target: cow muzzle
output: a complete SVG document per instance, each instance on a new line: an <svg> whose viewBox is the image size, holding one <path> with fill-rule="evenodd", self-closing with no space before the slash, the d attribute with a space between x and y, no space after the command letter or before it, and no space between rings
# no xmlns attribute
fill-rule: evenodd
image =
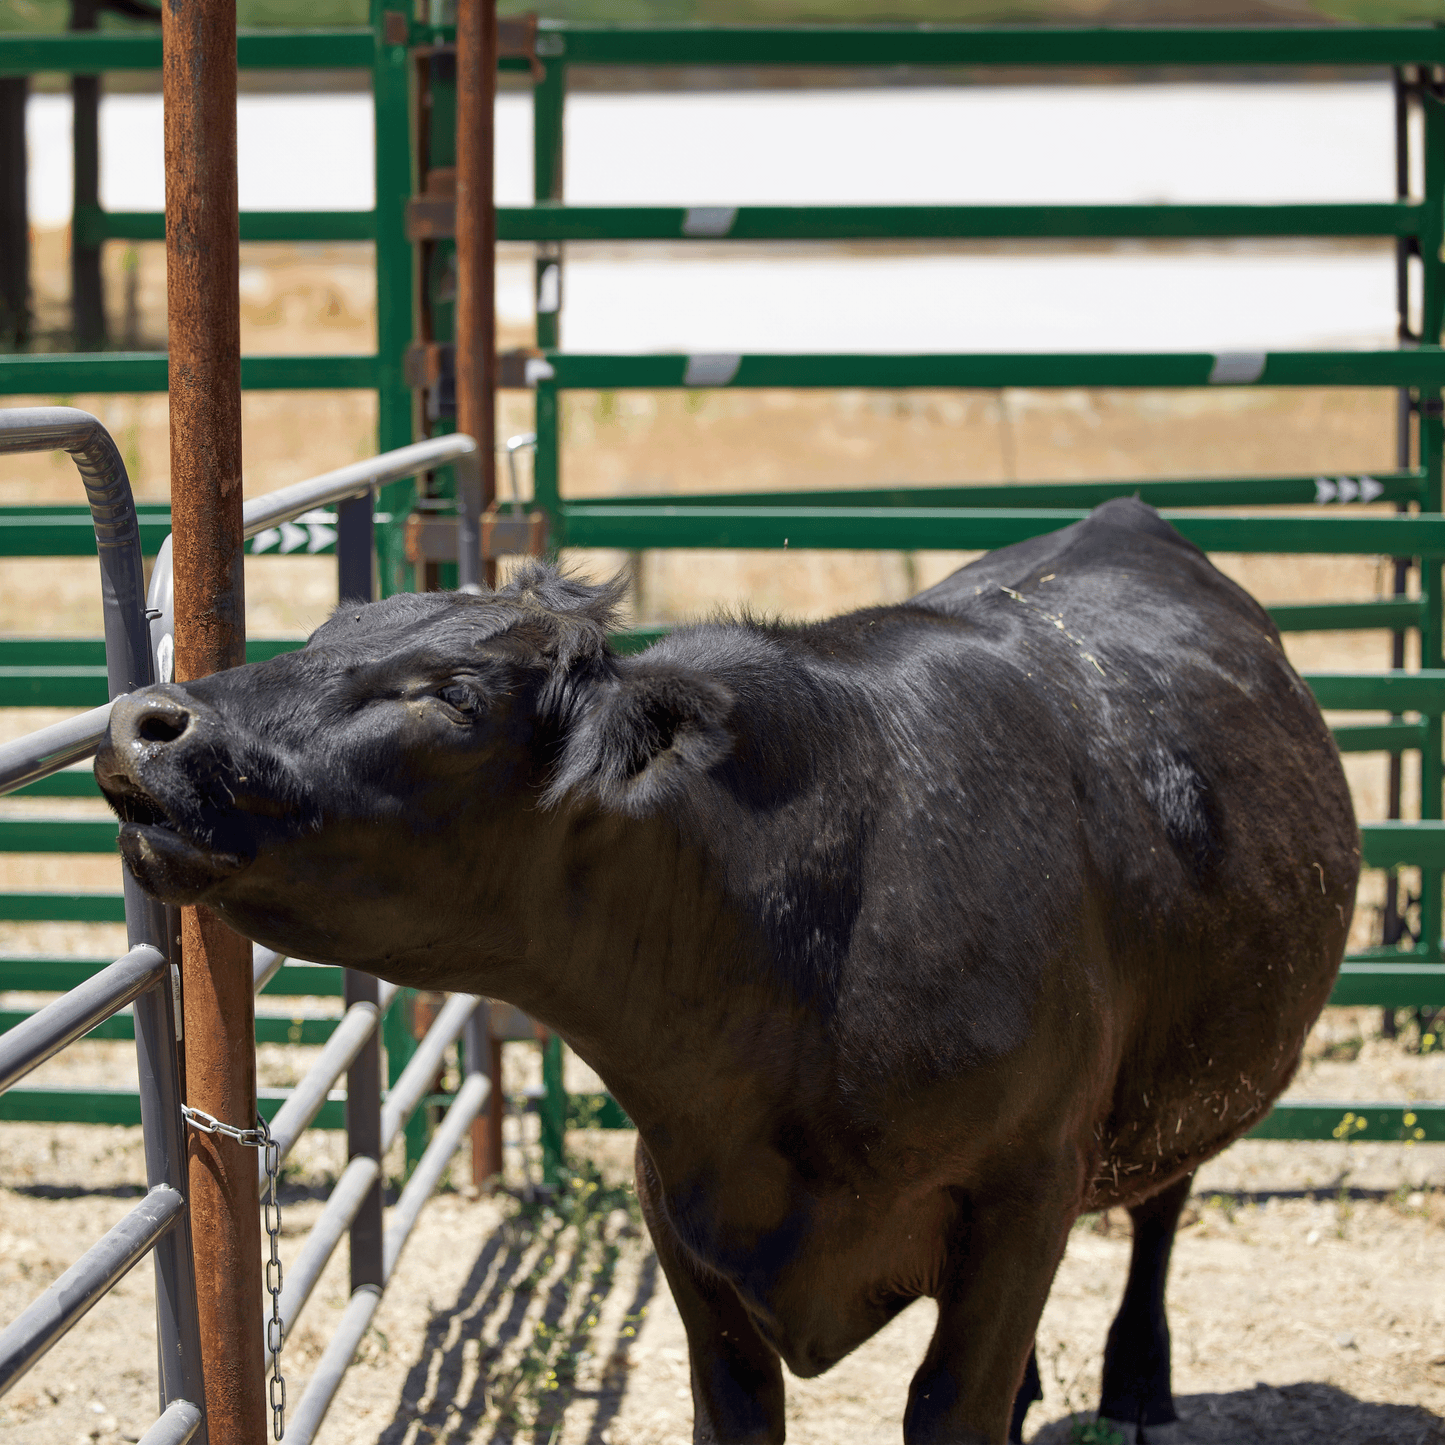
<svg viewBox="0 0 1445 1445"><path fill-rule="evenodd" d="M121 821L119 847L126 864L145 890L174 906L195 903L220 884L247 868L256 855L255 820L237 805L238 770L220 718L175 685L148 687L116 701L94 766L97 783Z"/></svg>

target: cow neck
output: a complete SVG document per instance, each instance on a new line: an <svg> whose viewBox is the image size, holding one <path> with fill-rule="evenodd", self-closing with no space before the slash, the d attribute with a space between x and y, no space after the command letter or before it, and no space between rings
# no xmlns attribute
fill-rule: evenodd
<svg viewBox="0 0 1445 1445"><path fill-rule="evenodd" d="M689 1116L701 1127L737 1093L734 1081L748 1077L758 1032L777 1016L779 1004L752 931L722 885L723 860L665 818L629 819L577 808L557 836L555 854L533 874L529 898L527 965L516 973L512 1001L559 1032L602 1078L646 1136Z"/></svg>

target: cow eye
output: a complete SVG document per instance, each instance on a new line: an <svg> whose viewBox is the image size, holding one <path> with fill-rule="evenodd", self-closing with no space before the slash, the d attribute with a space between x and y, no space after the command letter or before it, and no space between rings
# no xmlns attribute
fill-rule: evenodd
<svg viewBox="0 0 1445 1445"><path fill-rule="evenodd" d="M459 683L453 683L439 689L436 695L451 708L465 716L475 715L480 709L480 701L475 691L469 686Z"/></svg>

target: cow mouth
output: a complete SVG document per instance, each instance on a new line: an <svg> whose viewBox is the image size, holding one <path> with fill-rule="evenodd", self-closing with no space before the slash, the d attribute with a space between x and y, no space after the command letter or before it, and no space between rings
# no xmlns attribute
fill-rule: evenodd
<svg viewBox="0 0 1445 1445"><path fill-rule="evenodd" d="M119 849L128 868L145 890L166 903L179 906L195 903L223 881L245 870L254 859L254 849L231 849L215 846L214 829L170 811L152 794L126 775L104 774L98 764L96 776L110 804L120 818Z"/></svg>

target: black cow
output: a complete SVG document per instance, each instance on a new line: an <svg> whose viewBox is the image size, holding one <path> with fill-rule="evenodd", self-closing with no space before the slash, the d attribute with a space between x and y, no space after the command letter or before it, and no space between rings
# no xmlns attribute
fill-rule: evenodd
<svg viewBox="0 0 1445 1445"><path fill-rule="evenodd" d="M397 983L508 999L556 1029L598 1071L638 1127L637 1178L644 1211L690 1340L696 1440L782 1441L783 1375L825 1371L920 1295L937 1299L939 1326L910 1391L903 1433L908 1442L1015 1440L1038 1383L1030 1345L1071 1226L1081 1212L1126 1205L1137 1227L1129 1289L1108 1340L1101 1411L1145 1441L1174 1419L1162 1288L1169 1246L1192 1171L1263 1117L1290 1077L1342 957L1360 864L1350 798L1333 741L1264 611L1146 506L1121 499L1074 526L986 556L911 601L801 627L732 620L682 629L635 659L615 656L605 641L620 588L588 586L536 564L492 595L416 594L340 608L300 652L119 701L97 766L131 871L161 899L210 905L243 934L290 955L363 967Z"/></svg>

